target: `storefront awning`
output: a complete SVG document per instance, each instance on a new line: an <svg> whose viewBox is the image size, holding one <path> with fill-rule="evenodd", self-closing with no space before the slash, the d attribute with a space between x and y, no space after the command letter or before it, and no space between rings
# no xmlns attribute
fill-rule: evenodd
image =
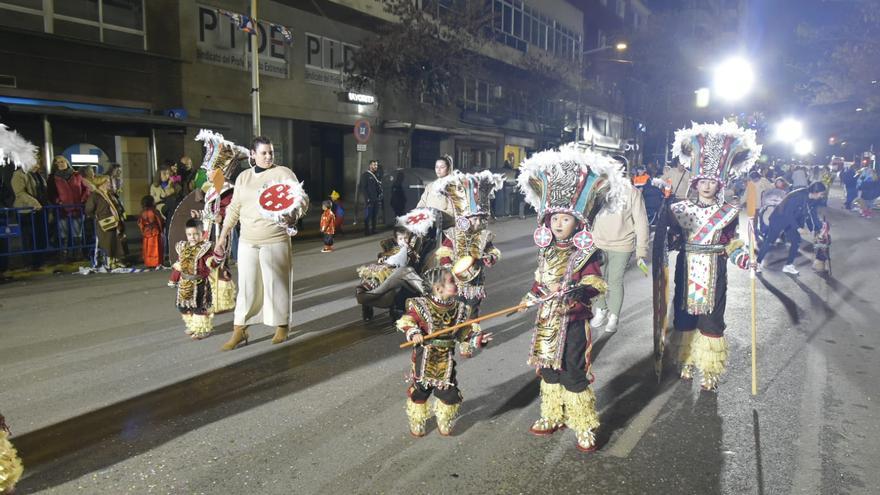
<svg viewBox="0 0 880 495"><path fill-rule="evenodd" d="M61 106L24 105L8 104L6 106L11 113L32 114L54 116L76 119L91 120L113 123L132 123L143 124L158 127L185 127L219 129L229 129L227 125L206 121L190 119L183 120L165 116L142 113L113 113L88 110L66 108Z"/></svg>

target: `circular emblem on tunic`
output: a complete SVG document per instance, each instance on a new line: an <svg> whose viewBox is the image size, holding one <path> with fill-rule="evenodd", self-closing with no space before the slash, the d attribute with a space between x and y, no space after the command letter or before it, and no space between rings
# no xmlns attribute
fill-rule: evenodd
<svg viewBox="0 0 880 495"><path fill-rule="evenodd" d="M265 189L259 196L259 204L262 209L272 213L282 213L294 207L297 202L298 196L293 192L290 184L280 183L271 186Z"/></svg>
<svg viewBox="0 0 880 495"><path fill-rule="evenodd" d="M460 230L467 230L469 229L471 224L470 220L466 217L457 217L455 223L456 221L456 228Z"/></svg>
<svg viewBox="0 0 880 495"><path fill-rule="evenodd" d="M582 230L574 236L573 242L577 248L583 251L589 250L593 245L594 242L592 234L586 230Z"/></svg>
<svg viewBox="0 0 880 495"><path fill-rule="evenodd" d="M536 245L543 248L548 246L551 244L553 237L552 231L547 227L542 225L535 230L533 236L534 241Z"/></svg>

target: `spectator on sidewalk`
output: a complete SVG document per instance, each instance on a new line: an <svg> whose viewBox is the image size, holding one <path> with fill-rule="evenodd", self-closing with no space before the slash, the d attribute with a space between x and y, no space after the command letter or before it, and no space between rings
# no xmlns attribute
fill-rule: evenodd
<svg viewBox="0 0 880 495"><path fill-rule="evenodd" d="M91 165L86 165L81 167L81 171L83 180L87 187L89 187L90 191L94 193L95 189L94 180L96 176L95 168Z"/></svg>
<svg viewBox="0 0 880 495"><path fill-rule="evenodd" d="M378 160L370 160L368 170L363 173L360 180L361 193L364 200L364 235L369 236L376 233L376 223L377 217L383 198L382 186L378 174L379 164Z"/></svg>
<svg viewBox="0 0 880 495"><path fill-rule="evenodd" d="M791 179L791 185L793 189L806 188L809 184L809 179L808 174L804 166L797 166L792 170Z"/></svg>
<svg viewBox="0 0 880 495"><path fill-rule="evenodd" d="M630 259L634 251L640 266L644 266L648 255L649 233L648 217L642 195L635 187L629 186L625 198L618 209L611 211L603 208L596 217L592 230L593 239L597 247L603 250L604 255L601 272L607 284L607 291L594 299L594 315L590 322L591 327L601 327L607 321L605 331L613 334L617 329L624 296L624 275Z"/></svg>
<svg viewBox="0 0 880 495"><path fill-rule="evenodd" d="M782 270L785 273L795 275L799 273L794 264L801 238L798 229L807 225L814 233L818 233L821 227L816 209L825 192L825 186L820 182L816 182L805 188L796 189L786 195L783 199L774 209L770 216L767 231L763 237L757 258L759 266L759 271L766 268L763 261L773 246L776 239L783 233L790 246L786 263Z"/></svg>
<svg viewBox="0 0 880 495"><path fill-rule="evenodd" d="M858 196L858 175L857 171L858 163L854 162L849 166L841 170L840 177L841 182L845 189L846 195L844 206L844 208L848 210L852 209L853 202Z"/></svg>
<svg viewBox="0 0 880 495"><path fill-rule="evenodd" d="M48 181L48 190L49 202L54 205L62 206L57 213L57 225L59 242L63 257L72 256L73 247L84 244L83 233L84 206L91 193L90 189L78 172L74 170L64 156L59 155L54 157L52 165L53 169Z"/></svg>
<svg viewBox="0 0 880 495"><path fill-rule="evenodd" d="M126 267L122 260L123 254L123 243L125 239L123 227L124 221L120 214L115 202L110 195L110 177L103 175L94 178L95 192L88 199L85 206L86 217L94 218L96 225L97 251L104 257L95 260L96 266L105 268L109 270Z"/></svg>
<svg viewBox="0 0 880 495"><path fill-rule="evenodd" d="M393 179L391 191L390 204L396 218L402 216L407 212L406 205L406 197L403 183L404 179L404 174L403 170L398 170Z"/></svg>
<svg viewBox="0 0 880 495"><path fill-rule="evenodd" d="M41 182L43 176L39 176L40 163L38 159L29 170L16 169L12 175L11 184L15 196L13 207L19 209L19 216L23 246L23 250L32 251L30 268L35 271L41 268L43 261L43 254L41 250L45 249L47 233L45 227L45 213L42 207L49 201L41 191L45 190L42 182L38 187L37 175Z"/></svg>
<svg viewBox="0 0 880 495"><path fill-rule="evenodd" d="M872 211L873 203L880 195L880 179L877 172L871 168L865 167L860 174L857 183L857 187L859 195L858 199L854 200L860 210L860 215L865 218L870 218L873 216Z"/></svg>
<svg viewBox="0 0 880 495"><path fill-rule="evenodd" d="M170 203L169 198L173 198L177 194L177 190L172 181L172 172L170 167L164 166L159 169L153 184L151 186L150 193L154 200L155 207L167 222L172 212L168 208Z"/></svg>
<svg viewBox="0 0 880 495"><path fill-rule="evenodd" d="M155 202L152 196L148 195L143 197L141 201L142 211L138 219L138 225L142 235L142 256L144 265L148 268L155 268L161 265L164 258L163 253L164 243L162 237L164 234L164 227L162 219L155 207Z"/></svg>

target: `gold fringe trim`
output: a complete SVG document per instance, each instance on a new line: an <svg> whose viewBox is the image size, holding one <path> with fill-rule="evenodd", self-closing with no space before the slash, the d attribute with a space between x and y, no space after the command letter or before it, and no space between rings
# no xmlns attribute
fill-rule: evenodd
<svg viewBox="0 0 880 495"><path fill-rule="evenodd" d="M235 308L236 298L236 287L234 282L230 280L228 281L217 278L216 281L212 279L213 297L213 313L221 313L230 311Z"/></svg>
<svg viewBox="0 0 880 495"><path fill-rule="evenodd" d="M181 316L185 326L185 334L187 335L191 335L193 331L191 327L192 325L191 321L192 319L192 315L190 314L181 314Z"/></svg>
<svg viewBox="0 0 880 495"><path fill-rule="evenodd" d="M598 290L600 294L607 292L607 285L605 281L602 277L595 275L587 275L580 280L579 284L585 286L590 286Z"/></svg>
<svg viewBox="0 0 880 495"><path fill-rule="evenodd" d="M193 315L189 315L190 319L188 327L192 335L197 336L206 336L212 333L213 329L213 314L203 315Z"/></svg>
<svg viewBox="0 0 880 495"><path fill-rule="evenodd" d="M588 430L595 430L600 424L598 415L595 408L595 397L592 387L578 393L571 392L563 388L562 395L566 417L565 422L567 426L576 432L584 432Z"/></svg>
<svg viewBox="0 0 880 495"><path fill-rule="evenodd" d="M671 348L673 358L675 363L682 365L694 365L693 350L693 342L698 332L696 330L688 331L683 331L673 330L669 338L669 344Z"/></svg>
<svg viewBox="0 0 880 495"><path fill-rule="evenodd" d="M564 423L565 418L563 406L563 388L561 384L551 384L541 379L540 388L541 405L540 403L541 419L545 419L554 424L560 424Z"/></svg>
<svg viewBox="0 0 880 495"><path fill-rule="evenodd" d="M446 435L450 434L453 428L461 407L461 403L450 405L446 404L439 400L434 400L434 412L436 417L438 428L441 434Z"/></svg>
<svg viewBox="0 0 880 495"><path fill-rule="evenodd" d="M419 429L423 429L426 422L432 415L427 403L417 403L407 398L406 405L406 412L411 430L415 431Z"/></svg>
<svg viewBox="0 0 880 495"><path fill-rule="evenodd" d="M408 329L413 328L417 328L418 326L415 320L412 316L408 315L403 315L396 321L395 325L398 330L406 333Z"/></svg>
<svg viewBox="0 0 880 495"><path fill-rule="evenodd" d="M698 333L693 342L692 357L694 363L701 373L713 377L717 377L725 372L728 353L728 346L724 337L708 337L700 333Z"/></svg>
<svg viewBox="0 0 880 495"><path fill-rule="evenodd" d="M438 262L445 257L451 258L454 254L452 249L446 246L442 246L435 251L435 256Z"/></svg>
<svg viewBox="0 0 880 495"><path fill-rule="evenodd" d="M14 447L8 439L8 433L4 431L0 431L0 493L4 493L14 487L20 478L23 472L23 465Z"/></svg>

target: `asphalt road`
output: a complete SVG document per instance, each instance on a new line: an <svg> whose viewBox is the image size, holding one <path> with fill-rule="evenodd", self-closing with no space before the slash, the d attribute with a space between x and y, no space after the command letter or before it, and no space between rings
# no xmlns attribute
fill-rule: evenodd
<svg viewBox="0 0 880 495"><path fill-rule="evenodd" d="M637 269L627 273L625 310L617 334L594 333L595 387L602 424L598 454L576 452L574 434L568 430L547 438L532 437L526 430L538 415L538 380L525 362L532 314L497 319L483 326L498 336L491 346L470 360L459 360L459 380L466 401L453 437L441 438L432 424L427 438L410 438L403 409L408 356L385 314L364 325L354 300L355 266L374 257L379 237L342 239L333 254L320 254L318 242L295 242L295 336L282 346L270 346L271 328L256 327L250 345L227 354L217 351L231 330L230 314L217 317L218 336L197 343L186 338L163 273L44 277L0 286L0 409L7 417L27 469L18 493L469 493L844 494L877 493L880 482L880 420L878 264L880 219L866 220L841 210L836 195L827 214L832 223L834 276L821 278L809 269L810 245L803 245L798 278L780 273L784 248L770 256L771 268L758 278L759 395L750 396L750 280L747 273L731 267L727 315L731 363L717 395L698 391L698 385L679 382L671 372L658 386L651 357L650 284ZM529 285L536 259L531 237L534 221L507 220L493 224L504 260L489 272L486 312L516 304Z"/></svg>

